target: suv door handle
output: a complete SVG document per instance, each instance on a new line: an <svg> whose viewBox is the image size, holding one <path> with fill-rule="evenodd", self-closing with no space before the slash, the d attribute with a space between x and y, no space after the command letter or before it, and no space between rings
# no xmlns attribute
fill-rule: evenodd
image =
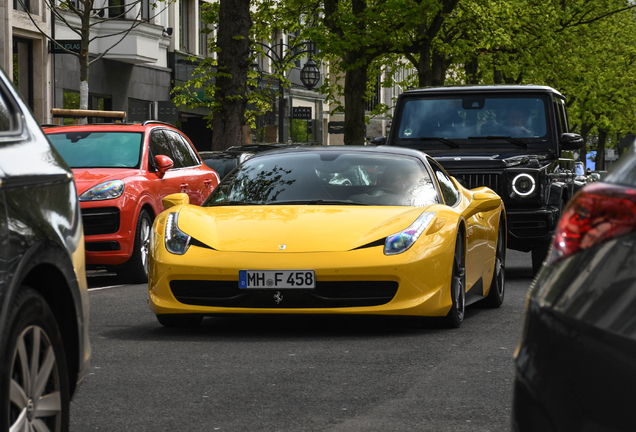
<svg viewBox="0 0 636 432"><path fill-rule="evenodd" d="M184 183L180 185L181 191L181 193L186 193L188 188L188 184Z"/></svg>

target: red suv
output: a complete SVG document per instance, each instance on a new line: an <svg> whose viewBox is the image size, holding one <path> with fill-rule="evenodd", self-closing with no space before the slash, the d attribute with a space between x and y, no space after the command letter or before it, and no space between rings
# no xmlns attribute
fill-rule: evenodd
<svg viewBox="0 0 636 432"><path fill-rule="evenodd" d="M85 236L86 262L89 267L105 266L115 271L122 281L133 283L147 283L150 232L154 218L165 209L161 199L170 194L180 192L187 193L194 204L201 204L220 181L217 173L203 164L193 145L183 133L169 124L155 121L147 121L140 124L110 124L45 127L44 131L53 145L73 170L81 208Z"/></svg>

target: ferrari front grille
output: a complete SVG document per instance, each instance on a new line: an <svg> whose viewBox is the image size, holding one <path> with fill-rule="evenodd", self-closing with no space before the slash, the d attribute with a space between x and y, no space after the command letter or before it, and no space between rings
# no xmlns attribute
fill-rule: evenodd
<svg viewBox="0 0 636 432"><path fill-rule="evenodd" d="M87 208L81 210L85 236L116 233L119 229L120 225L120 212L118 208L114 207L105 207L101 208Z"/></svg>
<svg viewBox="0 0 636 432"><path fill-rule="evenodd" d="M177 301L186 304L204 306L253 308L330 308L374 306L385 304L392 300L398 290L398 283L391 281L332 281L326 282L316 281L316 289L240 289L238 281L216 281L174 280L170 282L171 290ZM282 294L282 300L276 302L275 295L278 291Z"/></svg>

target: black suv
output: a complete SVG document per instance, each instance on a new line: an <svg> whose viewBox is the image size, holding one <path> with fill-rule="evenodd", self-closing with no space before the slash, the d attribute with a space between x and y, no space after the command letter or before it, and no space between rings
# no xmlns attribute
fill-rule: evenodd
<svg viewBox="0 0 636 432"><path fill-rule="evenodd" d="M35 430L68 431L70 400L88 371L90 355L88 332L88 296L85 272L85 256L81 214L72 173L59 154L55 151L5 75L0 69L0 430Z"/></svg>
<svg viewBox="0 0 636 432"><path fill-rule="evenodd" d="M508 218L508 247L525 252L532 251L533 272L537 272L546 256L552 234L565 203L584 184L576 179L574 159L563 156L563 150L577 150L584 146L581 136L569 132L568 119L563 95L551 87L531 85L490 85L427 88L407 91L399 95L390 132L386 139L376 139L376 143L420 149L438 160L449 173L468 188L486 186L497 192L504 200Z"/></svg>

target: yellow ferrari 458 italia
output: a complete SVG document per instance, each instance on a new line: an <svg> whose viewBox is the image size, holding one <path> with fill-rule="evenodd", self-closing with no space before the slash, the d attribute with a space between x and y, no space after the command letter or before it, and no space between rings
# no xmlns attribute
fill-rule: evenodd
<svg viewBox="0 0 636 432"><path fill-rule="evenodd" d="M228 174L201 206L190 205L186 194L173 194L164 198L165 211L155 219L150 243L149 306L163 326L197 326L206 315L231 314L364 314L439 317L450 327L459 327L464 317L465 305L481 300L493 308L503 303L506 242L506 214L501 198L488 188L465 189L433 159L420 151L394 147L350 146L317 147L313 146L266 152L249 159Z"/></svg>

